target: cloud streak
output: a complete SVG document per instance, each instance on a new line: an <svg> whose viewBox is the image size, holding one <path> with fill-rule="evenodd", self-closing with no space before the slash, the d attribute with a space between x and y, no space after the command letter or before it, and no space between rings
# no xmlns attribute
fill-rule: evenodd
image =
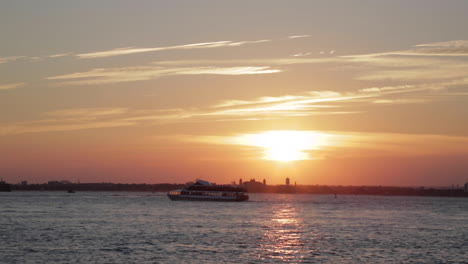
<svg viewBox="0 0 468 264"><path fill-rule="evenodd" d="M74 54L72 53L60 53L62 54L57 54L49 55L48 58L58 58L62 57L71 56Z"/></svg>
<svg viewBox="0 0 468 264"><path fill-rule="evenodd" d="M24 56L12 56L10 57L0 57L0 64L9 62L14 61L25 58Z"/></svg>
<svg viewBox="0 0 468 264"><path fill-rule="evenodd" d="M31 57L25 56L18 56L0 57L0 64L14 61L22 59L28 61L40 61L46 59L52 59L73 56L80 59L93 59L110 57L143 53L173 50L209 49L211 48L234 47L269 42L272 40L265 39L260 40L232 41L228 40L224 41L204 42L169 46L143 48L145 47L131 47L117 48L108 50L93 52L74 54L76 53L71 52L55 54L44 56L35 56Z"/></svg>
<svg viewBox="0 0 468 264"><path fill-rule="evenodd" d="M88 129L129 126L136 125L132 122L114 121L100 121L78 120L70 120L66 121L62 120L57 121L57 120L40 120L33 123L28 123L8 125L0 126L0 135L10 135L28 133L52 132L63 131L70 131Z"/></svg>
<svg viewBox="0 0 468 264"><path fill-rule="evenodd" d="M235 75L272 74L290 70L294 65L305 64L329 63L333 68L350 67L358 80L375 81L376 85L347 92L327 91L312 91L294 94L285 94L278 96L267 96L246 99L232 98L210 105L197 108L142 112L129 110L124 108L106 109L76 109L50 112L46 113L47 119L42 120L44 129L58 129L62 124L53 127L47 120L55 119L66 122L73 120L77 122L75 127L67 123L66 126L78 129L85 126L84 121L103 122L106 126L111 124L138 125L149 120L155 124L163 122L201 121L205 122L243 120L278 119L284 118L317 115L337 115L361 113L370 109L363 110L365 105L374 108L392 104L421 104L446 99L451 96L465 95L467 82L468 62L462 57L420 56L404 55L399 51L386 53L345 56L321 59L311 58L292 58L237 60L162 61L143 66L111 68L98 68L87 71L48 77L48 80L64 85L84 85L107 84L136 81L151 80L167 76L196 75ZM466 46L466 41L457 41L428 44L420 44L417 48L448 48ZM9 131L37 131L36 125L19 123L14 130L10 125ZM24 84L8 84L0 86L0 89L13 89ZM201 43L190 45L205 47L212 45L228 45L224 43ZM230 45L245 45L240 42ZM393 85L388 85L390 79Z"/></svg>
<svg viewBox="0 0 468 264"><path fill-rule="evenodd" d="M295 35L287 37L290 39L305 38L310 37L310 35Z"/></svg>
<svg viewBox="0 0 468 264"><path fill-rule="evenodd" d="M8 135L28 133L67 131L113 127L131 126L137 123L126 120L123 120L122 116L129 111L125 108L72 108L70 109L64 109L42 113L43 118L38 120L23 122L18 122L10 124L0 124L0 135Z"/></svg>
<svg viewBox="0 0 468 264"><path fill-rule="evenodd" d="M291 56L296 57L303 57L311 55L313 53L307 52L302 52L294 54Z"/></svg>
<svg viewBox="0 0 468 264"><path fill-rule="evenodd" d="M261 120L276 119L317 115L335 115L356 114L362 111L355 108L364 104L375 105L402 104L427 103L430 98L407 97L401 98L395 96L428 89L423 86L409 85L394 86L390 86L366 88L352 92L342 93L334 91L311 91L299 94L261 97L250 100L225 100L205 107L185 109L181 108L169 109L161 109L131 110L127 108L84 108L62 109L43 113L43 119L34 121L0 125L0 135L75 130L97 128L129 126L140 126L157 125L167 123L194 122L215 122ZM393 98L385 98L390 94Z"/></svg>
<svg viewBox="0 0 468 264"><path fill-rule="evenodd" d="M126 108L75 108L71 109L65 109L53 111L46 112L45 115L59 117L97 117L102 116L117 115L126 113L129 110Z"/></svg>
<svg viewBox="0 0 468 264"><path fill-rule="evenodd" d="M465 78L466 80L468 69L468 40L459 40L455 41L450 41L415 45L413 49L378 53L341 56L336 59L361 66L364 66L354 79L368 81L393 81L409 83L426 83L426 86L432 89L443 89L456 83L459 85L466 85Z"/></svg>
<svg viewBox="0 0 468 264"><path fill-rule="evenodd" d="M468 56L468 40L457 40L455 41L451 41L432 43L420 44L413 46L413 49L375 53L358 55L342 56L349 58L366 58L385 56L429 56L427 57L436 56L448 56L446 57L456 56L461 57Z"/></svg>
<svg viewBox="0 0 468 264"><path fill-rule="evenodd" d="M4 90L15 89L21 87L25 85L25 83L12 83L8 84L0 84L0 90Z"/></svg>
<svg viewBox="0 0 468 264"><path fill-rule="evenodd" d="M159 47L145 48L127 47L129 48L121 48L104 51L95 52L78 54L76 56L81 59L89 59L100 58L125 55L142 53L163 51L170 50L177 50L200 49L214 48L229 47L234 47L251 44L254 44L268 42L271 40L255 40L253 41L224 41L208 42L180 45Z"/></svg>
<svg viewBox="0 0 468 264"><path fill-rule="evenodd" d="M276 97L263 97L250 101L245 101L227 100L214 105L214 111L205 114L203 115L218 116L247 116L251 117L266 116L278 117L291 116L296 116L320 114L343 114L351 112L339 111L323 111L323 109L334 108L339 106L328 104L330 103L368 97L368 95L344 95L340 93L329 91L319 91L315 92L311 92L301 95L288 95ZM316 111L317 109L321 109L321 111Z"/></svg>
<svg viewBox="0 0 468 264"><path fill-rule="evenodd" d="M164 76L183 75L242 75L265 74L269 74L281 72L280 69L273 68L266 66L261 67L257 66L222 67L170 67L172 68L156 66L141 66L139 67L107 68L108 69L100 68L89 71L49 77L46 79L51 80L59 81L63 84L72 85L84 85L107 84L125 82L149 80L156 79Z"/></svg>

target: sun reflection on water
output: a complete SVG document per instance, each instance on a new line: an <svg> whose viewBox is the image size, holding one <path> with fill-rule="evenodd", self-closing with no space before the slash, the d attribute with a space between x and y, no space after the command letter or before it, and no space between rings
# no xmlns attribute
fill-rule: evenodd
<svg viewBox="0 0 468 264"><path fill-rule="evenodd" d="M271 218L271 222L266 226L262 241L260 247L262 251L261 254L262 259L273 259L281 261L288 262L304 258L306 253L304 249L305 238L303 236L302 225L296 208L290 205L282 205L282 207L275 211Z"/></svg>

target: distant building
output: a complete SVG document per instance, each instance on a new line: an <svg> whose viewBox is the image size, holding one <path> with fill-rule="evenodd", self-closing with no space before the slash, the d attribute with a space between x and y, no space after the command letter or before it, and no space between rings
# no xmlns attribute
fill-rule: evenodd
<svg viewBox="0 0 468 264"><path fill-rule="evenodd" d="M267 186L266 185L266 179L263 179L263 185Z"/></svg>
<svg viewBox="0 0 468 264"><path fill-rule="evenodd" d="M464 187L464 191L467 192L468 192L468 182L466 183L465 183Z"/></svg>
<svg viewBox="0 0 468 264"><path fill-rule="evenodd" d="M260 192L264 191L266 185L261 182L254 181L256 180L252 178L250 181L243 183L243 185L248 191L249 192Z"/></svg>
<svg viewBox="0 0 468 264"><path fill-rule="evenodd" d="M62 184L58 181L48 181L48 183L46 184L51 185L55 185Z"/></svg>
<svg viewBox="0 0 468 264"><path fill-rule="evenodd" d="M289 177L287 177L285 182L287 186L288 185L289 186L290 185L290 181Z"/></svg>
<svg viewBox="0 0 468 264"><path fill-rule="evenodd" d="M239 179L239 185L242 186L243 184L243 183L242 179Z"/></svg>
<svg viewBox="0 0 468 264"><path fill-rule="evenodd" d="M48 181L48 185L60 185L67 184L71 184L71 182L67 180L62 180L64 181Z"/></svg>
<svg viewBox="0 0 468 264"><path fill-rule="evenodd" d="M24 185L28 185L28 182L26 181L21 181L21 185L26 186Z"/></svg>

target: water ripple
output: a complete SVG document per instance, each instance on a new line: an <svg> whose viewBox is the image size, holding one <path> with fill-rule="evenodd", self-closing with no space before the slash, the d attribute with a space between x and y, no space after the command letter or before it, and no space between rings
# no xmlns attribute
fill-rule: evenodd
<svg viewBox="0 0 468 264"><path fill-rule="evenodd" d="M72 196L55 192L14 192L0 195L0 208L4 209L0 216L1 263L10 263L462 263L468 259L466 251L468 244L468 203L463 198L406 197L344 196L334 199L326 195L279 195L251 194L251 201L244 203L176 202L169 201L164 194L132 193L77 193Z"/></svg>

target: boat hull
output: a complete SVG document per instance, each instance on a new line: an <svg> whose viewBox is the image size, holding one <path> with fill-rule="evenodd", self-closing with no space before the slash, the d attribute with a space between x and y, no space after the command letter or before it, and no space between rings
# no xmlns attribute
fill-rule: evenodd
<svg viewBox="0 0 468 264"><path fill-rule="evenodd" d="M171 200L176 201L210 201L231 202L236 202L247 201L249 197L247 196L249 195L244 195L231 197L219 196L212 196L192 195L174 195L168 194L168 196Z"/></svg>

